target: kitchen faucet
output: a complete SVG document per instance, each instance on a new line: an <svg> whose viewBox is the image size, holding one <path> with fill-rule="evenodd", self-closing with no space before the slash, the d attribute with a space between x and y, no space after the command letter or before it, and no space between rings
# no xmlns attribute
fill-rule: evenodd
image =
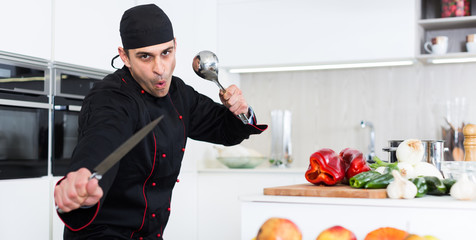
<svg viewBox="0 0 476 240"><path fill-rule="evenodd" d="M368 149L369 149L369 153L366 156L367 161L369 161L373 162L373 158L375 155L375 134L374 127L372 123L372 122L362 120L361 122L361 126L362 128L366 128L366 127L370 128L370 141Z"/></svg>

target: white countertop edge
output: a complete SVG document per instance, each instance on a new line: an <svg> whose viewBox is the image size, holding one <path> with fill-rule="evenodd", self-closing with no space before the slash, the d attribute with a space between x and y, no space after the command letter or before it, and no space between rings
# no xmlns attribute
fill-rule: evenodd
<svg viewBox="0 0 476 240"><path fill-rule="evenodd" d="M262 168L246 169L242 169L220 168L199 168L198 171L200 173L279 173L288 174L286 173L293 174L299 174L299 173L303 174L303 177L307 169L301 168L273 168L269 167L271 168Z"/></svg>
<svg viewBox="0 0 476 240"><path fill-rule="evenodd" d="M282 196L260 195L244 195L239 197L241 202L281 203L288 204L310 204L333 205L362 206L393 207L416 208L425 208L452 209L461 209L476 210L476 201L464 201L456 200L450 196L426 196L421 198L409 199L375 199L353 198L338 198L316 197L292 196Z"/></svg>

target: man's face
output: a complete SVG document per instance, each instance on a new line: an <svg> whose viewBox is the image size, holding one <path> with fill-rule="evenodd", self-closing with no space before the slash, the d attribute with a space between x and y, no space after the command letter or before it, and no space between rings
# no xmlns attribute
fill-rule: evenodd
<svg viewBox="0 0 476 240"><path fill-rule="evenodd" d="M175 55L176 51L176 45L175 40L173 40L161 44L134 49L128 49L128 57L123 48L119 47L119 53L124 63L129 69L133 77L146 92L156 97L163 97L167 95L170 87L172 75L175 67L176 61Z"/></svg>

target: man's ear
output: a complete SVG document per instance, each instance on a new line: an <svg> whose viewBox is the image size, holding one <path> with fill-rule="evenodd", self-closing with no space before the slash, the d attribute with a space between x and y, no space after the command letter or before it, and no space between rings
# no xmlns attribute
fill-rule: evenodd
<svg viewBox="0 0 476 240"><path fill-rule="evenodd" d="M121 59L126 67L130 67L129 57L127 55L125 51L122 47L118 47L118 52Z"/></svg>

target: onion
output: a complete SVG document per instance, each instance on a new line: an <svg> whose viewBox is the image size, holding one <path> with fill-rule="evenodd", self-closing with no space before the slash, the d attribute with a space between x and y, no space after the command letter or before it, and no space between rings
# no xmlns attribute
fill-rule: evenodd
<svg viewBox="0 0 476 240"><path fill-rule="evenodd" d="M425 162L418 162L414 167L414 174L417 176L434 176L440 179L443 179L443 177L440 171L432 164Z"/></svg>
<svg viewBox="0 0 476 240"><path fill-rule="evenodd" d="M423 145L421 141L416 139L408 139L399 144L396 151L396 156L398 161L401 162L408 162L412 164L415 164L423 160L424 150Z"/></svg>
<svg viewBox="0 0 476 240"><path fill-rule="evenodd" d="M399 162L397 165L400 171L401 176L407 179L414 178L418 176L418 175L415 174L414 165L408 162Z"/></svg>

